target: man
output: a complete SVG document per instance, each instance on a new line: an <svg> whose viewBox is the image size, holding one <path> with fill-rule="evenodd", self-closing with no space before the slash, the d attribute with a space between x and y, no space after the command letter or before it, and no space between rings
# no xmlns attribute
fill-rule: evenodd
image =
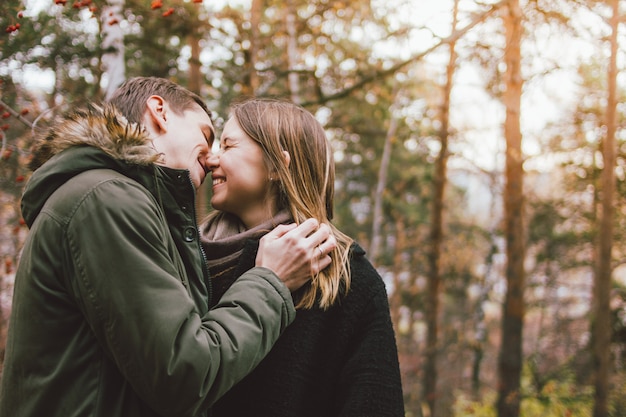
<svg viewBox="0 0 626 417"><path fill-rule="evenodd" d="M175 84L159 78L136 78L122 85L109 104L78 111L54 127L36 149L32 174L22 198L22 212L30 230L16 274L13 305L0 396L0 417L46 416L58 417L201 416L214 401L256 366L296 314L290 294L331 261L327 254L336 244L315 220L273 230L261 244L255 268L243 274L212 311L207 311L211 293L205 259L199 243L195 209L195 192L207 174L207 160L215 135L208 110L200 98Z"/></svg>

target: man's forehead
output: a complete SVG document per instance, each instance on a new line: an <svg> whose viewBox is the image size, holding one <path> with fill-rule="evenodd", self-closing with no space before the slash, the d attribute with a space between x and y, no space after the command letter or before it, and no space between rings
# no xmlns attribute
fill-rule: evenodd
<svg viewBox="0 0 626 417"><path fill-rule="evenodd" d="M213 124L212 120L210 116L201 106L196 103L192 108L188 109L188 111L192 111L200 116L202 121L201 124L201 128L203 132L209 141L213 142L216 138L215 128Z"/></svg>

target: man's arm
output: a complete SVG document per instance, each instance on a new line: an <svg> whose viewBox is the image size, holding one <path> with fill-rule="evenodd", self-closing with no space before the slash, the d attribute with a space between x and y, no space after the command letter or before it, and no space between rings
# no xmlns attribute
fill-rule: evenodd
<svg viewBox="0 0 626 417"><path fill-rule="evenodd" d="M131 386L149 406L164 416L193 416L206 409L222 394L254 367L268 351L295 313L289 292L271 272L262 268L246 273L224 301L202 318L183 283L173 257L177 254L161 211L153 197L135 182L124 178L116 178L93 186L87 197L77 203L67 229L66 243L71 254L68 258L74 279L70 288L106 356L112 359Z"/></svg>

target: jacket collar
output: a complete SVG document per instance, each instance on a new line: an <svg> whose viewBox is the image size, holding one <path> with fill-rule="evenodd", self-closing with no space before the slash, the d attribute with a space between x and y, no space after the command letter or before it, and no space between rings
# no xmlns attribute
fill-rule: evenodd
<svg viewBox="0 0 626 417"><path fill-rule="evenodd" d="M78 109L65 118L59 121L34 145L32 166L35 170L26 186L21 203L23 217L30 228L50 195L71 178L87 170L102 168L112 169L137 179L146 171L145 167L150 167L158 160L159 156L147 134L138 125L130 123L109 103L102 106L92 105L85 109Z"/></svg>
<svg viewBox="0 0 626 417"><path fill-rule="evenodd" d="M92 104L85 108L76 109L64 118L57 121L36 143L33 150L33 161L31 161L31 168L36 169L53 156L69 148L80 146L89 146L99 149L114 159L137 165L147 165L155 162L159 157L147 133L137 124L129 122L113 105L106 103L101 106Z"/></svg>

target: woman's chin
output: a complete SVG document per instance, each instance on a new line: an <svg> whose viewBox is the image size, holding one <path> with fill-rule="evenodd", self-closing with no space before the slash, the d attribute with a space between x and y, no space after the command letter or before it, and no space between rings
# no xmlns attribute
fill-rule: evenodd
<svg viewBox="0 0 626 417"><path fill-rule="evenodd" d="M224 205L221 201L214 198L213 197L210 201L210 203L213 208L213 209L221 211L227 211L225 206Z"/></svg>

